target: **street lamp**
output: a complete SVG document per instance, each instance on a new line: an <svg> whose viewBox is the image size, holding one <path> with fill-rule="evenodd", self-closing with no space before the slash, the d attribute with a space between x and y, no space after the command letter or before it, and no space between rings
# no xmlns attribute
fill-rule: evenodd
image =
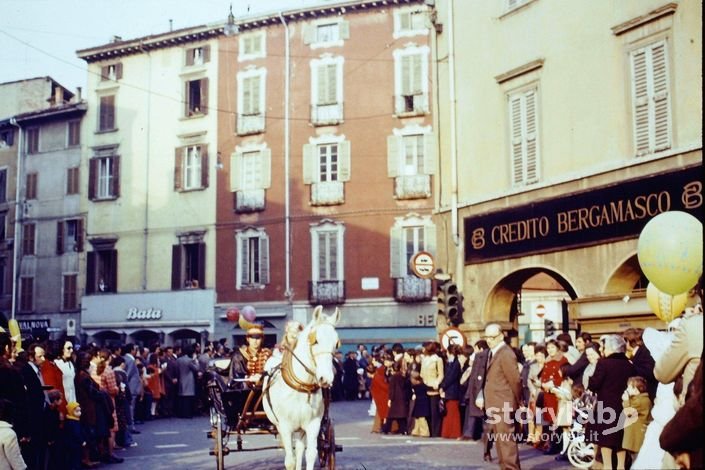
<svg viewBox="0 0 705 470"><path fill-rule="evenodd" d="M227 36L231 36L236 35L239 31L239 27L235 23L234 16L232 10L232 4L230 4L229 14L227 18L227 22L224 28L224 34Z"/></svg>

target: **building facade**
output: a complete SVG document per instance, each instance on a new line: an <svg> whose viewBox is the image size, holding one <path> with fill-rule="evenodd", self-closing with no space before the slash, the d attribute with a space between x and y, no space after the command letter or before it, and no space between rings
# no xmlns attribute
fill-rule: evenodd
<svg viewBox="0 0 705 470"><path fill-rule="evenodd" d="M430 9L420 1L383 2L353 1L285 12L241 21L238 35L219 37L219 104L220 112L218 148L224 167L218 175L216 288L217 292L216 319L234 338L245 334L227 323L225 312L232 307L252 305L269 326L265 333L276 334L288 318L306 322L315 305L343 309L338 330L343 343L418 343L435 337L435 308L432 281L413 276L407 263L417 251L435 252L435 227L432 217L437 140L432 118L431 93Z"/></svg>
<svg viewBox="0 0 705 470"><path fill-rule="evenodd" d="M82 186L87 189L86 258L86 280L82 308L81 329L86 336L100 342L177 343L200 342L214 334L213 313L215 297L215 207L217 159L217 60L217 37L223 25L194 27L133 40L116 40L109 44L79 51L77 55L88 63L87 111L83 132L86 142L86 156L81 170Z"/></svg>
<svg viewBox="0 0 705 470"><path fill-rule="evenodd" d="M688 0L665 2L657 0L615 2L559 3L536 0L503 0L492 2L437 1L438 47L434 56L439 78L436 96L439 124L449 138L441 140L440 171L436 186L440 261L458 281L465 298L464 332L475 339L488 321L500 322L511 335L518 335L518 316L523 313L516 302L525 282L540 272L548 275L563 288L565 326L599 334L650 325L665 327L648 308L644 291L648 283L637 260L637 239L642 228L652 217L669 210L687 211L702 220L702 53L701 2Z"/></svg>
<svg viewBox="0 0 705 470"><path fill-rule="evenodd" d="M0 122L0 308L5 321L12 317L16 318L23 334L46 339L53 332L65 332L74 328L80 314L80 293L77 287L83 271L81 241L83 218L80 201L77 169L81 160L80 124L86 109L79 96L72 93L49 77L40 77L0 85L0 114L3 118Z"/></svg>

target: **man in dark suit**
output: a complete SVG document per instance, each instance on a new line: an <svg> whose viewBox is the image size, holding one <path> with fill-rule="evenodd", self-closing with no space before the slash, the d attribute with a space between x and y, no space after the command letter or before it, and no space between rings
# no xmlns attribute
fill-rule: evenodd
<svg viewBox="0 0 705 470"><path fill-rule="evenodd" d="M485 338L490 348L488 363L483 391L483 397L475 401L479 408L484 406L490 431L494 436L501 469L520 469L515 418L515 413L521 401L521 381L516 356L512 349L504 341L504 335L499 324L489 324L485 330Z"/></svg>
<svg viewBox="0 0 705 470"><path fill-rule="evenodd" d="M27 350L28 356L28 362L22 366L20 370L27 392L28 418L30 425L29 443L22 446L22 454L29 469L43 469L46 450L46 439L42 424L46 402L46 397L44 392L40 369L45 359L45 350L36 343L30 345Z"/></svg>

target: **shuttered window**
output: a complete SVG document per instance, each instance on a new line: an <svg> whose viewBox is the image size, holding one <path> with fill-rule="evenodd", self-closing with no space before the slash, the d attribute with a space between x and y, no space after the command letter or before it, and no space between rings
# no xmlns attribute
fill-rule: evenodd
<svg viewBox="0 0 705 470"><path fill-rule="evenodd" d="M23 234L22 243L22 255L32 255L36 254L35 250L36 240L36 225L32 223L23 224L22 236Z"/></svg>
<svg viewBox="0 0 705 470"><path fill-rule="evenodd" d="M66 193L67 195L78 194L79 192L79 179L80 171L78 167L68 168L67 173Z"/></svg>
<svg viewBox="0 0 705 470"><path fill-rule="evenodd" d="M251 115L256 115L260 114L260 98L261 100L260 90L262 77L258 76L253 76L242 79L242 93L241 98L243 101L243 110L242 114L246 116Z"/></svg>
<svg viewBox="0 0 705 470"><path fill-rule="evenodd" d="M77 120L67 122L67 146L71 147L80 145L80 122L81 121Z"/></svg>
<svg viewBox="0 0 705 470"><path fill-rule="evenodd" d="M424 219L416 217L410 217L406 219L399 221L390 229L390 266L391 270L390 274L392 278L400 278L405 277L411 274L409 263L414 254L420 251L426 251L434 254L436 249L436 228L429 219Z"/></svg>
<svg viewBox="0 0 705 470"><path fill-rule="evenodd" d="M109 95L100 97L99 112L99 123L98 130L101 131L115 130L115 95Z"/></svg>
<svg viewBox="0 0 705 470"><path fill-rule="evenodd" d="M111 80L115 81L116 80L121 80L123 71L122 63L116 63L101 67L101 80L104 81Z"/></svg>
<svg viewBox="0 0 705 470"><path fill-rule="evenodd" d="M35 154L39 152L39 130L38 126L33 128L28 128L26 134L26 152L29 154Z"/></svg>
<svg viewBox="0 0 705 470"><path fill-rule="evenodd" d="M202 65L210 61L210 45L203 45L205 46L194 47L196 48L187 49L186 54L186 66L198 65Z"/></svg>
<svg viewBox="0 0 705 470"><path fill-rule="evenodd" d="M634 116L634 136L636 155L639 156L656 152L671 148L672 144L672 137L670 107L668 57L666 41L660 41L631 52L633 112Z"/></svg>
<svg viewBox="0 0 705 470"><path fill-rule="evenodd" d="M318 66L318 77L317 100L318 105L338 104L337 93L337 64L323 64Z"/></svg>
<svg viewBox="0 0 705 470"><path fill-rule="evenodd" d="M186 116L194 116L207 114L208 98L208 78L202 78L202 79L187 81L185 85L185 103L186 107L185 112Z"/></svg>
<svg viewBox="0 0 705 470"><path fill-rule="evenodd" d="M239 263L237 270L237 288L263 286L269 283L269 238L263 230L251 229L244 232L239 232L236 237L237 243Z"/></svg>
<svg viewBox="0 0 705 470"><path fill-rule="evenodd" d="M538 166L538 132L537 109L537 89L532 89L520 93L516 93L509 96L509 111L512 181L514 185L519 185L536 183L539 179Z"/></svg>
<svg viewBox="0 0 705 470"><path fill-rule="evenodd" d="M38 173L27 173L26 178L25 199L30 200L37 199L38 183Z"/></svg>
<svg viewBox="0 0 705 470"><path fill-rule="evenodd" d="M401 70L402 96L414 95L423 93L422 80L422 54L409 54L401 57Z"/></svg>
<svg viewBox="0 0 705 470"><path fill-rule="evenodd" d="M64 274L63 277L62 310L73 310L77 309L78 305L77 298L77 274Z"/></svg>
<svg viewBox="0 0 705 470"><path fill-rule="evenodd" d="M89 181L88 196L90 200L109 199L113 199L120 196L119 156L107 156L105 157L94 157L89 160Z"/></svg>
<svg viewBox="0 0 705 470"><path fill-rule="evenodd" d="M28 277L22 276L20 282L20 292L19 307L20 311L25 312L30 312L34 310L33 300L34 298L34 277Z"/></svg>
<svg viewBox="0 0 705 470"><path fill-rule="evenodd" d="M309 184L321 182L338 181L349 181L351 170L351 155L350 142L344 140L336 143L308 144L304 145L303 155L304 159L303 169L304 173L304 183Z"/></svg>

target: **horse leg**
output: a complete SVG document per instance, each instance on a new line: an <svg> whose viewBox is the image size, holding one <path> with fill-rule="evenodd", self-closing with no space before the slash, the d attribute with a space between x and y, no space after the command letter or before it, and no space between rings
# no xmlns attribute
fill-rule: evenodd
<svg viewBox="0 0 705 470"><path fill-rule="evenodd" d="M318 456L318 436L320 428L320 418L316 419L313 419L306 428L306 470L313 470Z"/></svg>
<svg viewBox="0 0 705 470"><path fill-rule="evenodd" d="M285 466L286 470L295 470L296 465L293 447L292 443L293 433L291 430L284 427L280 421L278 429L280 436L281 441L284 448L285 454Z"/></svg>
<svg viewBox="0 0 705 470"><path fill-rule="evenodd" d="M296 460L296 470L302 470L302 461L304 453L305 448L305 444L302 437L301 432L296 432L295 435L294 441Z"/></svg>

